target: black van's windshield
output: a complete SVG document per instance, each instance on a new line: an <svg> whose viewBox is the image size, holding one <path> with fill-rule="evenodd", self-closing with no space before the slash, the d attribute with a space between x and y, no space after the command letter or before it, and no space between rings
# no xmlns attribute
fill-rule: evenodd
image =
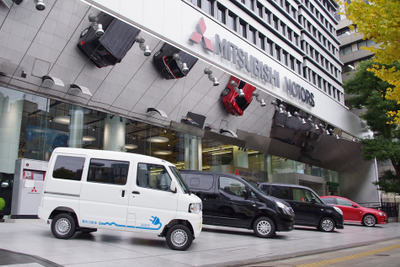
<svg viewBox="0 0 400 267"><path fill-rule="evenodd" d="M169 167L172 172L176 178L179 183L179 184L184 192L185 193L190 193L190 191L185 181L176 167L172 166Z"/></svg>

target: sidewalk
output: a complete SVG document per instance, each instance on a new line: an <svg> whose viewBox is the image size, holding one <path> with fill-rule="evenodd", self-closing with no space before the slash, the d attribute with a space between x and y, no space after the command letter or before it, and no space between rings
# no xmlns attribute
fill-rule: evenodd
<svg viewBox="0 0 400 267"><path fill-rule="evenodd" d="M68 240L57 239L52 236L49 225L39 220L8 220L0 225L0 265L20 264L19 266L29 267L44 266L91 266L95 267L104 266L172 266L176 267L199 266L217 266L242 265L265 260L273 260L334 250L358 246L395 238L400 238L400 223L390 223L369 228L358 225L345 225L345 229L329 233L320 232L313 228L299 227L290 232L278 232L274 238L264 239L255 237L252 231L210 226L204 226L203 231L187 251L174 251L168 248L164 238L159 238L152 235L139 234L119 231L103 230L89 234L78 233L72 238Z"/></svg>

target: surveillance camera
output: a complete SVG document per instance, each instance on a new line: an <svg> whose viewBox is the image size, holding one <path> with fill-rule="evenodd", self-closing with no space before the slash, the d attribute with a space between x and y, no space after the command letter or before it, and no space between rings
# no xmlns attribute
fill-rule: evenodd
<svg viewBox="0 0 400 267"><path fill-rule="evenodd" d="M188 68L186 63L182 63L182 68L181 69L182 73L186 74L187 73L189 72L189 68Z"/></svg>
<svg viewBox="0 0 400 267"><path fill-rule="evenodd" d="M213 81L213 85L216 86L218 86L220 84L218 80L216 80L218 79L214 77Z"/></svg>
<svg viewBox="0 0 400 267"><path fill-rule="evenodd" d="M41 11L45 10L45 5L43 1L44 0L35 0L35 6L37 10Z"/></svg>
<svg viewBox="0 0 400 267"><path fill-rule="evenodd" d="M102 27L102 24L97 24L96 30L95 31L95 35L98 37L102 36L104 33L104 31Z"/></svg>
<svg viewBox="0 0 400 267"><path fill-rule="evenodd" d="M145 56L147 57L151 55L151 51L147 46L147 49L145 49L144 53L144 57Z"/></svg>

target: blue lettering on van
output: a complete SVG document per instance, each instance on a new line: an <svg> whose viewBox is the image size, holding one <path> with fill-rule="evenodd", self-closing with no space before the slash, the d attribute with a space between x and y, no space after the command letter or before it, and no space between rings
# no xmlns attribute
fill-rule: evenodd
<svg viewBox="0 0 400 267"><path fill-rule="evenodd" d="M152 223L150 224L142 224L139 226L135 226L127 225L117 224L114 222L99 222L99 225L105 226L104 225L120 227L136 229L153 230L159 230L162 226L162 224L158 216L153 216L148 220Z"/></svg>
<svg viewBox="0 0 400 267"><path fill-rule="evenodd" d="M82 220L82 223L91 224L97 225L96 224L98 223L96 221L88 220Z"/></svg>

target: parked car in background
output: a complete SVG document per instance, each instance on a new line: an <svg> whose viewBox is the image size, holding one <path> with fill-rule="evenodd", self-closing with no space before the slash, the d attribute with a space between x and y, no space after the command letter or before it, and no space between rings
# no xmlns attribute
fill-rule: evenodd
<svg viewBox="0 0 400 267"><path fill-rule="evenodd" d="M268 196L239 176L231 174L211 172L181 170L180 171L190 190L202 200L203 206L203 223L212 225L236 227L241 228L252 229L257 237L270 237L274 235L276 231L289 231L293 230L294 213L290 205L283 200Z"/></svg>
<svg viewBox="0 0 400 267"><path fill-rule="evenodd" d="M375 224L387 224L387 215L385 212L375 209L364 207L346 198L338 196L321 196L324 202L328 204L333 205L339 208L343 211L344 221L347 222L361 223L366 226L371 227L375 226Z"/></svg>
<svg viewBox="0 0 400 267"><path fill-rule="evenodd" d="M253 98L253 92L255 91L256 87L253 86L233 76L232 76L229 82L226 87L221 93L221 99L226 109L230 114L238 116L242 116L244 111L250 104ZM239 89L243 90L244 95L242 97L235 89L235 85L237 85L237 90Z"/></svg>
<svg viewBox="0 0 400 267"><path fill-rule="evenodd" d="M313 226L322 231L329 232L333 231L335 228L339 229L343 229L343 213L339 208L325 204L313 190L305 186L290 184L268 183L259 183L258 186L265 194L287 201L293 209L295 213L295 225Z"/></svg>

